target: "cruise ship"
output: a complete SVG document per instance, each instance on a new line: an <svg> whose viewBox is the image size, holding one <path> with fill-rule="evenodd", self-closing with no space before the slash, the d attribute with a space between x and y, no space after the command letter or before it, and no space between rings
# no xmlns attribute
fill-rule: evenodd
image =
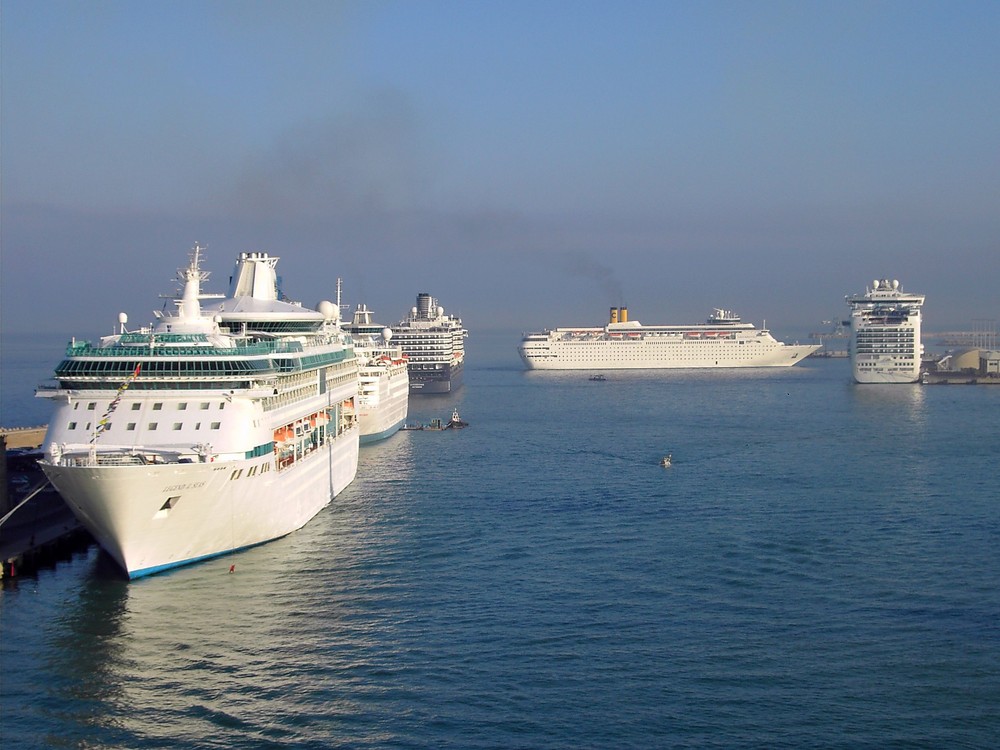
<svg viewBox="0 0 1000 750"><path fill-rule="evenodd" d="M358 391L358 366L349 336L341 331L334 303L322 302L315 311L279 297L275 267L279 258L259 253L240 253L228 296L203 294L202 247L195 245L187 266L177 273L184 289L172 306L158 313L156 325L128 332L124 313L119 316L119 331L94 343L73 340L55 372L56 385L38 388L37 395L53 400L54 408L43 446L42 469L79 519L131 579L261 544L301 528L353 480L357 470L359 438L355 407Z"/></svg>
<svg viewBox="0 0 1000 750"><path fill-rule="evenodd" d="M464 363L464 340L467 334L459 317L447 315L436 299L425 293L420 293L408 317L391 328L394 338L408 360L410 394L441 394L456 390L461 386Z"/></svg>
<svg viewBox="0 0 1000 750"><path fill-rule="evenodd" d="M857 383L913 383L919 380L923 346L921 342L921 309L925 299L925 295L904 293L898 280L879 279L873 281L863 294L849 295L845 298L851 309L851 354L853 377Z"/></svg>
<svg viewBox="0 0 1000 750"><path fill-rule="evenodd" d="M741 322L740 317L730 311L716 308L705 324L683 325L642 325L639 321L629 320L627 307L611 307L608 325L602 327L558 328L526 334L517 350L528 369L553 370L591 370L780 367L795 365L817 349L819 345L788 345L776 340L766 328L758 329L752 324Z"/></svg>
<svg viewBox="0 0 1000 750"><path fill-rule="evenodd" d="M399 346L391 343L392 329L373 322L373 313L363 303L354 310L352 322L343 327L351 336L360 367L359 397L356 404L360 433L360 441L363 445L383 440L398 431L404 424L408 413L409 381L407 361Z"/></svg>

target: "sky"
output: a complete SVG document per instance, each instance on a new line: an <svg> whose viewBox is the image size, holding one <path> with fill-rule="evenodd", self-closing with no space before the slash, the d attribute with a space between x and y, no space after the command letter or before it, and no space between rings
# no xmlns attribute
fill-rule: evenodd
<svg viewBox="0 0 1000 750"><path fill-rule="evenodd" d="M1000 320L1000 3L991 0L864 2L519 0L256 1L1 0L0 9L0 331L107 334L124 311L133 325L151 322L195 241L206 247L207 291L224 292L238 252L265 251L277 256L285 294L308 305L336 297L336 279L343 279L343 304L367 303L381 323L400 320L423 291L463 318L470 333L605 323L610 306L628 305L630 317L649 324L694 323L723 306L789 340L846 316L845 295L860 292L875 278L898 278L907 291L924 293L926 330L971 330L976 320Z"/></svg>

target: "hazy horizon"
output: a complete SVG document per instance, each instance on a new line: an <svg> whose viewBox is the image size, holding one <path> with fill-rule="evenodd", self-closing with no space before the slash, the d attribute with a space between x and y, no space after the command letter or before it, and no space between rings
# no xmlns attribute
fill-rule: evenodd
<svg viewBox="0 0 1000 750"><path fill-rule="evenodd" d="M109 328L122 310L135 325L150 321L196 240L206 246L207 290L223 292L238 252L258 250L277 255L285 293L309 306L333 297L342 277L344 304L366 303L383 323L395 322L427 291L475 332L603 323L611 305L628 305L631 317L647 323L693 323L720 306L777 332L817 330L848 315L844 298L880 277L898 278L906 290L926 294L926 330L969 330L975 320L1000 318L1000 45L1000 4L991 2L529 3L419 2L32 2L5 0L2 6L0 329L72 334Z"/></svg>

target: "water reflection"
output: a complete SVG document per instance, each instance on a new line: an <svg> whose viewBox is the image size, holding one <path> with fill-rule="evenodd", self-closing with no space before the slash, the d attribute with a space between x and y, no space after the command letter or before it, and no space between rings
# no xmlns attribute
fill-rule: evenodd
<svg viewBox="0 0 1000 750"><path fill-rule="evenodd" d="M129 588L110 558L93 547L90 552L91 574L75 591L76 599L57 614L48 649L47 672L50 676L45 697L60 724L70 728L68 733L63 729L47 737L46 741L52 746L76 745L79 740L86 740L91 730L115 734L129 713L128 681L136 665L119 645L127 629Z"/></svg>
<svg viewBox="0 0 1000 750"><path fill-rule="evenodd" d="M905 424L909 429L925 427L927 418L927 402L926 397L927 387L919 384L863 385L853 384L850 389L850 399L856 410L865 415L871 420L884 423L890 428L895 424Z"/></svg>
<svg viewBox="0 0 1000 750"><path fill-rule="evenodd" d="M106 556L95 549L54 623L45 649L48 687L36 689L53 732L42 741L49 746L190 747L204 744L205 739L236 730L250 744L351 739L357 725L382 705L379 696L393 670L399 639L394 630L408 604L400 593L417 540L408 526L407 498L418 451L432 449L433 443L401 434L362 451L358 479L304 528L284 538L244 552L137 581L126 582Z"/></svg>

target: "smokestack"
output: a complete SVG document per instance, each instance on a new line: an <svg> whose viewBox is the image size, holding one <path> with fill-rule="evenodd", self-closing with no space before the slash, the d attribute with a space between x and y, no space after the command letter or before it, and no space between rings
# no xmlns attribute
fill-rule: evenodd
<svg viewBox="0 0 1000 750"><path fill-rule="evenodd" d="M620 308L619 318L619 322L624 323L628 321L628 308L624 306Z"/></svg>
<svg viewBox="0 0 1000 750"><path fill-rule="evenodd" d="M610 323L613 324L618 322L618 309L615 307L610 307Z"/></svg>

